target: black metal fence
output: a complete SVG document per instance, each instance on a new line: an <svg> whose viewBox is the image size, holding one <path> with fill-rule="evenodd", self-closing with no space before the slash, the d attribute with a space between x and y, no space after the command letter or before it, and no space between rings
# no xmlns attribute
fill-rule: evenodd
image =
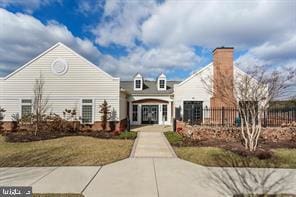
<svg viewBox="0 0 296 197"><path fill-rule="evenodd" d="M241 122L241 118L240 114L238 110L234 108L202 108L202 113L198 112L202 115L195 115L195 110L192 111L192 114L189 119L183 121L193 124L203 125L228 126L240 126ZM285 124L291 124L292 122L296 122L296 107L290 107L288 108L271 108L264 111L261 118L263 128L264 127L274 127L281 126Z"/></svg>

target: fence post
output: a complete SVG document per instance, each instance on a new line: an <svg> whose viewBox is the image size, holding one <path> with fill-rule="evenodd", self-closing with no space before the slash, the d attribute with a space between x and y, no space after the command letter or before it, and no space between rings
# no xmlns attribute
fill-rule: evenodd
<svg viewBox="0 0 296 197"><path fill-rule="evenodd" d="M224 112L225 114L224 109L224 107L222 107L222 126L224 126L224 117L225 119L224 115L225 116Z"/></svg>

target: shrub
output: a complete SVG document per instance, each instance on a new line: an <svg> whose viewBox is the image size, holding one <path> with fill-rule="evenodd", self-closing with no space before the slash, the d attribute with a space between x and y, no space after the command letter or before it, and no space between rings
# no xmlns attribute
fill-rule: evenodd
<svg viewBox="0 0 296 197"><path fill-rule="evenodd" d="M123 132L122 132L117 136L114 138L121 139L136 139L137 135L137 132L131 131L125 131Z"/></svg>
<svg viewBox="0 0 296 197"><path fill-rule="evenodd" d="M166 132L164 133L166 137L170 144L174 146L178 146L182 144L183 140L183 138L179 133L173 132Z"/></svg>
<svg viewBox="0 0 296 197"><path fill-rule="evenodd" d="M5 108L0 107L0 133L3 129L3 126L2 128L4 116L3 114L6 110L3 109Z"/></svg>
<svg viewBox="0 0 296 197"><path fill-rule="evenodd" d="M63 113L64 119L64 121L67 121L62 125L64 125L66 130L72 132L77 132L78 128L77 128L79 124L78 125L78 120L76 116L77 114L76 109L65 109Z"/></svg>
<svg viewBox="0 0 296 197"><path fill-rule="evenodd" d="M110 109L110 107L107 102L108 101L104 100L103 104L100 105L100 109L99 113L103 114L102 115L101 118L102 124L102 128L105 132L107 125L107 121L109 120L110 112L111 114Z"/></svg>

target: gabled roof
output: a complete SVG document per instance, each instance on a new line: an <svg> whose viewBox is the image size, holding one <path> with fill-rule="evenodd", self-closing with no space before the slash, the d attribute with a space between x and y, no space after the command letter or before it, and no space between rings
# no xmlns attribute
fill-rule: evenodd
<svg viewBox="0 0 296 197"><path fill-rule="evenodd" d="M187 78L180 83L178 84L175 85L177 86L181 86L182 85L191 79L195 76L200 74L201 73L205 70L212 66L213 64L213 62L210 63L206 66L199 70L195 72Z"/></svg>
<svg viewBox="0 0 296 197"><path fill-rule="evenodd" d="M140 73L136 73L133 77L134 78L139 78L139 77L143 78L143 77Z"/></svg>
<svg viewBox="0 0 296 197"><path fill-rule="evenodd" d="M9 78L25 68L32 63L40 58L54 49L59 46L62 46L71 52L75 55L80 58L88 64L112 79L120 79L118 78L113 77L107 73L91 62L73 50L64 44L60 42L59 42L54 45L40 54L36 57L31 60L11 73L1 79L5 79L5 80Z"/></svg>
<svg viewBox="0 0 296 197"><path fill-rule="evenodd" d="M179 81L167 81L167 89L165 90L158 90L157 86L155 81L143 81L143 90L134 90L134 82L132 81L120 81L120 87L124 89L127 93L135 95L167 95L172 94L174 90L173 88L174 84L177 84L181 82Z"/></svg>

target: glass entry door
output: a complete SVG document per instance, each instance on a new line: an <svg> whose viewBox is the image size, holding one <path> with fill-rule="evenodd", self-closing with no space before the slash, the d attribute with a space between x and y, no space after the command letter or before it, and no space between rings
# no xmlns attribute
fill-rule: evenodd
<svg viewBox="0 0 296 197"><path fill-rule="evenodd" d="M142 105L142 124L158 124L158 105Z"/></svg>

